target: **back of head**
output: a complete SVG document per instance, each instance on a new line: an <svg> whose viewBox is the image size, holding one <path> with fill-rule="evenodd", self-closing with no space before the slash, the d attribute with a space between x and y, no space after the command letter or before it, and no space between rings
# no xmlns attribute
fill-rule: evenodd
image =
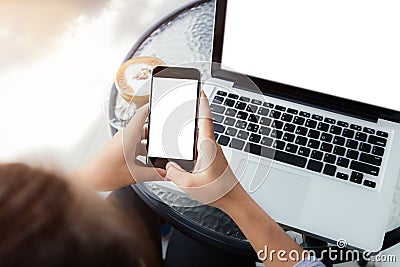
<svg viewBox="0 0 400 267"><path fill-rule="evenodd" d="M22 164L0 165L0 266L4 267L9 266L93 266L97 267L108 266L154 266L147 237L140 229L141 225L133 225L125 219L125 217L91 192L80 192L77 187L68 182L60 176L40 169L35 169Z"/></svg>

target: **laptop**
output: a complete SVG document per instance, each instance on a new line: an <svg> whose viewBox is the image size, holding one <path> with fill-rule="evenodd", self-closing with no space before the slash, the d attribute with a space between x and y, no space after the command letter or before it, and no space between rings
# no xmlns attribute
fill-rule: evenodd
<svg viewBox="0 0 400 267"><path fill-rule="evenodd" d="M214 121L215 135L239 181L256 202L277 222L283 226L327 241L335 245L337 241L345 242L349 248L374 252L381 250L397 179L400 174L400 98L395 96L400 88L399 64L400 60L400 37L397 33L400 21L394 1L382 3L378 1L337 1L330 3L315 0L297 1L261 1L257 0L237 1L217 0L216 5L212 60L216 63L212 70L212 78L204 89L209 98Z"/></svg>

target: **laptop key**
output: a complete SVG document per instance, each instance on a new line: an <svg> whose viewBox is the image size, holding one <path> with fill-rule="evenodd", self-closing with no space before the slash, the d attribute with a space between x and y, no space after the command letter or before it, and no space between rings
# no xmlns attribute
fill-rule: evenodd
<svg viewBox="0 0 400 267"><path fill-rule="evenodd" d="M349 138L353 138L355 133L353 130L348 129L344 129L342 135L343 136Z"/></svg>
<svg viewBox="0 0 400 267"><path fill-rule="evenodd" d="M234 128L229 127L226 131L225 133L230 136L235 136L238 130Z"/></svg>
<svg viewBox="0 0 400 267"><path fill-rule="evenodd" d="M229 95L228 93L228 98L237 99L239 98L239 96L235 94L231 93Z"/></svg>
<svg viewBox="0 0 400 267"><path fill-rule="evenodd" d="M279 119L281 115L281 112L274 110L272 110L269 115L269 117L276 119Z"/></svg>
<svg viewBox="0 0 400 267"><path fill-rule="evenodd" d="M251 122L258 123L260 117L259 115L251 114L249 115L247 120Z"/></svg>
<svg viewBox="0 0 400 267"><path fill-rule="evenodd" d="M276 140L273 145L273 147L279 150L283 150L285 147L286 143L282 141L278 140Z"/></svg>
<svg viewBox="0 0 400 267"><path fill-rule="evenodd" d="M264 101L263 106L268 108L272 108L275 106L271 103L265 102Z"/></svg>
<svg viewBox="0 0 400 267"><path fill-rule="evenodd" d="M271 146L273 142L273 139L268 137L263 137L261 141L261 144L265 146Z"/></svg>
<svg viewBox="0 0 400 267"><path fill-rule="evenodd" d="M319 139L320 135L320 132L315 130L310 130L308 134L308 137L311 138L315 139Z"/></svg>
<svg viewBox="0 0 400 267"><path fill-rule="evenodd" d="M358 184L361 184L363 178L363 174L358 172L353 171L351 174L350 181Z"/></svg>
<svg viewBox="0 0 400 267"><path fill-rule="evenodd" d="M364 126L363 132L370 134L375 134L375 130L371 128L365 127Z"/></svg>
<svg viewBox="0 0 400 267"><path fill-rule="evenodd" d="M349 123L341 121L338 121L337 124L338 126L345 127L345 128L349 127Z"/></svg>
<svg viewBox="0 0 400 267"><path fill-rule="evenodd" d="M238 99L241 101L245 102L249 102L250 100L250 98L242 96Z"/></svg>
<svg viewBox="0 0 400 267"><path fill-rule="evenodd" d="M306 122L305 126L309 128L315 129L317 125L317 121L309 119L307 119Z"/></svg>
<svg viewBox="0 0 400 267"><path fill-rule="evenodd" d="M323 163L321 162L310 159L308 163L307 168L308 169L312 171L319 172L321 172L323 167Z"/></svg>
<svg viewBox="0 0 400 267"><path fill-rule="evenodd" d="M309 148L318 149L320 145L320 141L311 139L308 141L308 145L307 145Z"/></svg>
<svg viewBox="0 0 400 267"><path fill-rule="evenodd" d="M287 109L285 107L278 105L277 106L276 104L275 109L280 111L284 111Z"/></svg>
<svg viewBox="0 0 400 267"><path fill-rule="evenodd" d="M325 142L324 141L321 145L321 148L320 148L322 151L330 153L333 149L333 145Z"/></svg>
<svg viewBox="0 0 400 267"><path fill-rule="evenodd" d="M374 145L378 145L384 147L386 146L387 140L387 139L371 135L370 135L368 139L368 143L370 143Z"/></svg>
<svg viewBox="0 0 400 267"><path fill-rule="evenodd" d="M309 148L304 147L300 147L298 153L301 157L302 156L308 157L310 155L311 151Z"/></svg>
<svg viewBox="0 0 400 267"><path fill-rule="evenodd" d="M320 139L322 140L320 141L330 142L332 141L333 137L334 136L328 133L322 133Z"/></svg>
<svg viewBox="0 0 400 267"><path fill-rule="evenodd" d="M298 126L296 129L296 134L304 136L308 135L307 134L308 130L307 128Z"/></svg>
<svg viewBox="0 0 400 267"><path fill-rule="evenodd" d="M272 131L270 136L277 139L281 139L283 135L283 132L279 130L274 130Z"/></svg>
<svg viewBox="0 0 400 267"><path fill-rule="evenodd" d="M307 158L291 154L284 151L276 151L274 157L274 159L280 162L286 163L292 165L303 168L305 167L307 162Z"/></svg>
<svg viewBox="0 0 400 267"><path fill-rule="evenodd" d="M358 151L350 149L348 149L346 156L346 157L352 159L356 159L354 160L358 159L359 153Z"/></svg>
<svg viewBox="0 0 400 267"><path fill-rule="evenodd" d="M245 121L238 120L236 123L235 127L239 128L240 129L246 129L247 125L247 122Z"/></svg>
<svg viewBox="0 0 400 267"><path fill-rule="evenodd" d="M262 103L262 101L256 99L252 99L251 102L252 103L257 105L261 105Z"/></svg>
<svg viewBox="0 0 400 267"><path fill-rule="evenodd" d="M235 105L235 101L231 99L227 99L224 101L224 105L231 107L233 107Z"/></svg>
<svg viewBox="0 0 400 267"><path fill-rule="evenodd" d="M292 124L286 123L284 127L284 131L285 131L293 133L295 130L296 126Z"/></svg>
<svg viewBox="0 0 400 267"><path fill-rule="evenodd" d="M214 113L212 113L212 117L215 122L221 123L223 121L224 117L221 115Z"/></svg>
<svg viewBox="0 0 400 267"><path fill-rule="evenodd" d="M246 145L244 149L245 152L249 152L249 153L257 155L261 155L261 146L257 144L247 143L246 144Z"/></svg>
<svg viewBox="0 0 400 267"><path fill-rule="evenodd" d="M229 126L233 126L235 124L236 120L232 118L228 117L226 119L225 117L224 124L225 124Z"/></svg>
<svg viewBox="0 0 400 267"><path fill-rule="evenodd" d="M357 131L361 131L362 129L363 128L359 125L352 124L351 123L350 128Z"/></svg>
<svg viewBox="0 0 400 267"><path fill-rule="evenodd" d="M299 114L300 116L308 118L312 115L310 113L301 111Z"/></svg>
<svg viewBox="0 0 400 267"><path fill-rule="evenodd" d="M377 131L376 135L377 133L377 137L378 136L385 138L388 138L389 134L386 132L381 131Z"/></svg>
<svg viewBox="0 0 400 267"><path fill-rule="evenodd" d="M273 121L269 118L263 117L261 117L260 122L260 124L267 126L270 126L272 122Z"/></svg>
<svg viewBox="0 0 400 267"><path fill-rule="evenodd" d="M296 115L298 114L298 110L290 108L288 108L287 110L287 114L288 113Z"/></svg>
<svg viewBox="0 0 400 267"><path fill-rule="evenodd" d="M258 111L259 116L260 115L267 116L269 112L269 109L268 109L261 107L260 107Z"/></svg>
<svg viewBox="0 0 400 267"><path fill-rule="evenodd" d="M336 120L331 118L326 118L325 117L324 122L332 124L335 124L336 122Z"/></svg>
<svg viewBox="0 0 400 267"><path fill-rule="evenodd" d="M335 146L333 152L333 154L340 156L344 156L346 151L347 150L343 147L339 146Z"/></svg>
<svg viewBox="0 0 400 267"><path fill-rule="evenodd" d="M361 153L360 158L359 160L366 163L378 166L381 166L382 162L382 158L378 156L370 155L372 154Z"/></svg>
<svg viewBox="0 0 400 267"><path fill-rule="evenodd" d="M347 139L346 146L347 147L353 149L357 149L358 147L358 142L354 140L349 139L348 141Z"/></svg>
<svg viewBox="0 0 400 267"><path fill-rule="evenodd" d="M352 161L350 165L350 169L368 174L375 176L378 176L379 174L380 169L378 167L374 166L364 163L356 161Z"/></svg>
<svg viewBox="0 0 400 267"><path fill-rule="evenodd" d="M243 110L246 108L246 103L238 101L235 106L236 109Z"/></svg>
<svg viewBox="0 0 400 267"><path fill-rule="evenodd" d="M230 137L222 135L221 135L218 140L218 144L222 145L223 146L227 146L230 140Z"/></svg>
<svg viewBox="0 0 400 267"><path fill-rule="evenodd" d="M364 151L362 152L370 153L372 146L369 144L365 143L361 143L359 147L359 150Z"/></svg>
<svg viewBox="0 0 400 267"><path fill-rule="evenodd" d="M212 102L218 104L222 104L222 103L224 100L224 98L220 96L215 96Z"/></svg>
<svg viewBox="0 0 400 267"><path fill-rule="evenodd" d="M248 113L243 111L240 111L238 112L236 117L239 119L246 120L248 117Z"/></svg>
<svg viewBox="0 0 400 267"><path fill-rule="evenodd" d="M284 123L280 121L274 120L274 122L272 126L274 128L278 129L282 129L284 124Z"/></svg>
<svg viewBox="0 0 400 267"><path fill-rule="evenodd" d="M320 121L322 121L323 117L319 115L313 114L312 117L312 119Z"/></svg>
<svg viewBox="0 0 400 267"><path fill-rule="evenodd" d="M282 118L281 116L281 120L287 122L291 122L293 118L293 115L291 115L287 113L283 113Z"/></svg>
<svg viewBox="0 0 400 267"><path fill-rule="evenodd" d="M251 123L250 123L247 128L247 130L253 132L257 132L259 129L259 125Z"/></svg>
<svg viewBox="0 0 400 267"><path fill-rule="evenodd" d="M219 124L215 123L213 124L214 126L214 131L219 133L223 133L225 131L225 127Z"/></svg>
<svg viewBox="0 0 400 267"><path fill-rule="evenodd" d="M361 132L357 132L355 136L355 139L359 141L365 142L367 139L367 134Z"/></svg>
<svg viewBox="0 0 400 267"><path fill-rule="evenodd" d="M339 135L342 133L342 128L334 125L332 125L329 132L332 134Z"/></svg>
<svg viewBox="0 0 400 267"><path fill-rule="evenodd" d="M338 178L344 180L348 180L349 177L348 174L343 173L339 172L338 172L336 176Z"/></svg>
<svg viewBox="0 0 400 267"><path fill-rule="evenodd" d="M240 130L237 136L239 138L244 140L248 140L247 139L249 135L246 131Z"/></svg>
<svg viewBox="0 0 400 267"><path fill-rule="evenodd" d="M227 96L227 93L223 91L219 91L221 90L217 91L217 93L215 94L222 96Z"/></svg>
<svg viewBox="0 0 400 267"><path fill-rule="evenodd" d="M286 148L285 149L286 152L295 153L297 152L298 148L298 146L293 144L287 144Z"/></svg>
<svg viewBox="0 0 400 267"><path fill-rule="evenodd" d="M250 104L249 103L246 109L246 111L253 113L256 113L257 109L258 109L257 106Z"/></svg>
<svg viewBox="0 0 400 267"><path fill-rule="evenodd" d="M236 110L231 108L227 108L225 114L226 115L232 117L234 117L235 116L237 112Z"/></svg>
<svg viewBox="0 0 400 267"><path fill-rule="evenodd" d="M259 143L261 139L261 136L257 134L253 133L252 133L249 138L249 141L256 143Z"/></svg>
<svg viewBox="0 0 400 267"><path fill-rule="evenodd" d="M336 160L336 156L331 154L325 154L324 161L325 162L332 164L335 164Z"/></svg>
<svg viewBox="0 0 400 267"><path fill-rule="evenodd" d="M221 114L223 114L224 110L225 112L225 107L214 104L211 104L210 106L210 110L213 112Z"/></svg>
<svg viewBox="0 0 400 267"><path fill-rule="evenodd" d="M340 145L338 146L343 146L345 143L345 138L339 136L335 136L333 142L333 144Z"/></svg>
<svg viewBox="0 0 400 267"><path fill-rule="evenodd" d="M295 138L295 135L290 133L285 133L283 137L283 140L287 142L293 142Z"/></svg>
<svg viewBox="0 0 400 267"><path fill-rule="evenodd" d="M317 129L321 131L327 132L329 129L329 124L322 122L321 121L318 125Z"/></svg>
<svg viewBox="0 0 400 267"><path fill-rule="evenodd" d="M325 164L324 168L323 173L330 176L335 176L337 168L336 166L329 164Z"/></svg>
<svg viewBox="0 0 400 267"><path fill-rule="evenodd" d="M350 160L346 158L342 157L339 157L336 164L341 167L347 168L349 166Z"/></svg>
<svg viewBox="0 0 400 267"><path fill-rule="evenodd" d="M267 127L261 126L259 132L261 134L267 136L270 134L271 130L271 128Z"/></svg>
<svg viewBox="0 0 400 267"><path fill-rule="evenodd" d="M368 180L364 180L363 185L371 188L375 188L376 187L376 183L372 181Z"/></svg>
<svg viewBox="0 0 400 267"><path fill-rule="evenodd" d="M299 125L304 125L305 121L305 118L297 116L296 115L293 121L294 124Z"/></svg>
<svg viewBox="0 0 400 267"><path fill-rule="evenodd" d="M298 136L296 139L295 143L299 145L305 146L306 145L308 140L307 138L302 136Z"/></svg>
<svg viewBox="0 0 400 267"><path fill-rule="evenodd" d="M245 142L241 140L236 139L232 139L231 144L230 142L230 147L235 149L242 150L242 149L244 146Z"/></svg>
<svg viewBox="0 0 400 267"><path fill-rule="evenodd" d="M383 156L384 154L385 149L381 147L375 146L374 146L372 150L372 154L380 156Z"/></svg>
<svg viewBox="0 0 400 267"><path fill-rule="evenodd" d="M217 140L219 135L216 133L214 133L214 139Z"/></svg>
<svg viewBox="0 0 400 267"><path fill-rule="evenodd" d="M317 150L313 150L311 154L311 158L318 160L322 160L323 154L322 152Z"/></svg>

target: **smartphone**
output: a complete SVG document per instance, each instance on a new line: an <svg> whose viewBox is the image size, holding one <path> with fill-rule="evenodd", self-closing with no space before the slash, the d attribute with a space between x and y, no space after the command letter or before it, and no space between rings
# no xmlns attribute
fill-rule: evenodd
<svg viewBox="0 0 400 267"><path fill-rule="evenodd" d="M164 168L169 161L175 162L188 172L193 171L197 156L197 121L199 105L200 87L200 72L194 68L171 67L165 66L159 66L153 69L151 83L150 108L148 128L147 153L147 164L154 167Z"/></svg>

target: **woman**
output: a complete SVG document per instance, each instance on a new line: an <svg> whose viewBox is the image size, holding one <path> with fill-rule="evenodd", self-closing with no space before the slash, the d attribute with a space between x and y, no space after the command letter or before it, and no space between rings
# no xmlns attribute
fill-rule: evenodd
<svg viewBox="0 0 400 267"><path fill-rule="evenodd" d="M110 191L138 182L158 180L171 180L192 197L202 202L221 209L235 221L257 252L265 249L285 252L286 256L281 253L279 259L277 254L273 257L262 257L266 266L278 267L323 266L321 262L292 256L304 254L302 249L255 203L238 182L214 138L213 127L208 101L203 92L200 107L198 142L199 158L193 173L187 173L175 163L168 163L166 170L148 167L137 160L137 156L146 154L147 129L145 122L148 115L148 106L141 108L124 131L119 133L88 162L74 172L65 181L62 176L37 169L33 169L21 164L0 166L0 266L162 266L156 228L150 226L157 226L157 217L152 214L137 197L121 203L136 209L136 214L129 214L131 220L124 214L104 202L81 184L86 184L98 191Z"/></svg>

